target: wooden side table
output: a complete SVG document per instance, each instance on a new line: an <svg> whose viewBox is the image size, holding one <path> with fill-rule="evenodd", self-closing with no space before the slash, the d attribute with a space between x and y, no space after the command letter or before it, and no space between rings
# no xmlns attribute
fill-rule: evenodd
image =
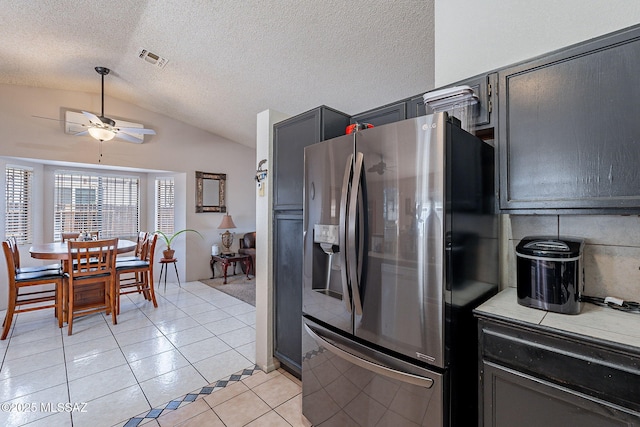
<svg viewBox="0 0 640 427"><path fill-rule="evenodd" d="M211 259L210 263L212 272L212 278L215 278L215 273L214 266L217 261L221 263L224 279L223 284L227 284L227 270L230 264L233 263L234 267L233 275L236 275L235 270L237 262L241 262L245 264L247 275L247 280L250 280L249 273L252 262L250 255L240 254L236 254L232 255L211 255Z"/></svg>

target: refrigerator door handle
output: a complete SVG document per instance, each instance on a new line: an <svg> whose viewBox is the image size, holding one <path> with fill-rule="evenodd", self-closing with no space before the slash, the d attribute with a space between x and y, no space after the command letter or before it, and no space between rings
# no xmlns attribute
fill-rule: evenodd
<svg viewBox="0 0 640 427"><path fill-rule="evenodd" d="M349 187L352 170L353 154L351 154L347 159L344 175L340 202L339 233L339 243L340 249L338 253L341 266L340 272L343 294L343 299L349 313L352 313L352 306L350 293L348 284L347 271L347 257L346 253L347 243L347 233L346 229L347 215L347 205L349 197Z"/></svg>
<svg viewBox="0 0 640 427"><path fill-rule="evenodd" d="M362 173L364 156L362 152L356 152L355 164L351 186L351 191L349 204L348 225L348 234L347 258L349 265L348 271L351 285L354 308L357 315L362 315L362 304L360 296L360 279L362 264L359 260L358 256L356 236L358 199L360 190L360 181ZM360 212L360 215L366 215L366 212ZM361 252L365 248L360 248Z"/></svg>
<svg viewBox="0 0 640 427"><path fill-rule="evenodd" d="M435 382L432 379L400 371L375 363L369 361L359 357L336 346L318 334L305 323L304 327L307 332L314 340L318 345L323 347L337 356L353 364L375 373L403 382L408 383L425 388L431 388Z"/></svg>

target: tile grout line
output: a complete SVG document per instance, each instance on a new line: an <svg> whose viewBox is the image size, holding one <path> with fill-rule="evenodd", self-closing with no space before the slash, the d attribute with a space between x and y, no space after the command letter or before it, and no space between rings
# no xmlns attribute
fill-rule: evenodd
<svg viewBox="0 0 640 427"><path fill-rule="evenodd" d="M166 335L164 331L160 330L155 322L148 316L146 312L138 308L143 314L153 325L171 345L175 351L179 354L189 362L189 366L193 367L196 372L201 376L203 380L207 380L201 372L194 366L192 362L187 359L186 357L180 350ZM148 403L151 408L150 412L148 414L154 411L154 409L151 403L138 379L132 369L130 364L125 355L125 359L129 367L132 371L132 373L144 396ZM169 304L177 308L178 310L183 311L181 308L174 304L172 302L161 295L158 295L163 299ZM190 294L193 295L190 291L186 291ZM186 317L191 317L188 313ZM120 344L119 347L122 351ZM123 354L124 357L124 351Z"/></svg>
<svg viewBox="0 0 640 427"><path fill-rule="evenodd" d="M109 320L105 314L102 318L106 325L109 332L118 346L117 348L124 358L125 362L137 384L140 388L145 399L150 408L152 407L151 402L142 388L138 379L132 369L131 363L127 358L120 343L117 338L113 328L109 324ZM134 305L135 309L142 313L153 325L157 327L144 311L138 306L126 295L124 296ZM70 400L70 392L68 374L67 370L67 389L69 394L69 402ZM63 354L65 361L65 372L67 369L66 364L66 354L64 351L64 338L63 341ZM167 303L176 306L164 298ZM135 331L135 329L130 331L125 331L125 333ZM174 344L169 341L176 350ZM95 399L98 399L105 396L100 396ZM162 335L164 335L161 330ZM125 390L123 389L117 391ZM73 417L72 422L73 424Z"/></svg>
<svg viewBox="0 0 640 427"><path fill-rule="evenodd" d="M123 425L129 427L137 426L145 420L152 419L156 419L166 410L174 410L179 408L184 403L190 403L196 400L199 395L207 395L216 390L224 388L231 382L236 382L241 380L250 376L255 372L261 370L255 365L251 368L246 368L238 373L232 375L226 380L218 380L214 383L211 383L207 386L201 388L199 392L193 392L186 395L179 399L173 399L163 406L150 409L144 417L133 417ZM166 334L158 328L164 338L168 340L176 351L186 359L178 347L166 337ZM161 296L167 303L172 305L182 312L181 308L165 297ZM140 309L144 316L157 328L156 324L144 311ZM189 365L193 367L206 382L206 377L189 361ZM206 302L205 300L186 289L183 290ZM151 407L150 402L143 389L143 394ZM132 372L138 384L140 383L134 373ZM235 317L233 314L227 313L230 316ZM187 314L188 318L193 316ZM127 359L130 370L131 367ZM122 350L119 344L120 351ZM235 348L231 347L232 351Z"/></svg>
<svg viewBox="0 0 640 427"><path fill-rule="evenodd" d="M278 406L273 407L267 402L259 395L253 390L255 387L259 387L260 385L268 383L271 380L266 380L266 381L256 386L249 389L256 397L266 404L269 409L266 413L259 416L255 419L248 423L251 423L271 412L275 413L278 416L290 426L291 426L291 423L275 410L280 406L294 398L295 396L288 399L282 402ZM285 374L280 374L283 375Z"/></svg>
<svg viewBox="0 0 640 427"><path fill-rule="evenodd" d="M115 335L113 328L109 327L109 331L118 345L118 348L123 356L127 365L135 380L150 408L151 408L148 413L150 413L154 410L149 398L142 387L141 382L136 375L131 366L132 361L128 360L122 348L122 346ZM151 319L147 313L143 310L127 295L125 296L129 301L146 319L150 321L153 326L160 332L162 337L166 339L170 343L174 350L178 352L183 358L184 356L172 341L168 339L163 331L159 329L156 323ZM163 299L166 304L170 304L178 310L183 311L182 309L166 298L161 295L157 295ZM124 425L126 425L134 418L132 418ZM124 333L136 331L134 330L124 332ZM133 361L143 360L144 358ZM190 361L190 366L193 366ZM199 371L197 372L202 376ZM207 379L203 377L203 379Z"/></svg>
<svg viewBox="0 0 640 427"><path fill-rule="evenodd" d="M151 407L151 403L140 383L131 366L131 362L127 358L124 352L120 343L116 337L113 328L109 327L108 322L107 325L109 330L115 341L118 345L118 349L122 355L133 377L136 381L136 383L140 389L149 407ZM150 320L145 312L136 305L136 309L140 311L146 318ZM133 302L130 297L127 294L126 297L130 302Z"/></svg>
<svg viewBox="0 0 640 427"><path fill-rule="evenodd" d="M207 395L214 391L221 389L232 383L248 378L255 372L260 370L254 363L251 368L246 368L224 379L220 379L208 384L196 392L191 392L178 399L174 399L165 405L154 408L160 411L156 414L152 413L153 409L147 395L143 392L144 397L151 409L143 416L132 417L127 423L132 422L136 425L145 420L157 419L165 409L174 410L194 401L201 395ZM63 326L55 335L61 338L61 347L64 366L65 386L69 403L71 399L69 369L66 363L70 361L66 348L77 343L66 341L64 337L65 328ZM106 323L108 334L104 336L110 336L116 341L118 349L122 355L138 386L140 386L140 382L133 371L130 361L126 358L121 345L116 336L116 329L112 328L108 316L103 314L98 323ZM167 339L167 333L159 328L157 323L159 319L152 316L154 310L148 311L127 296L132 308L139 311L154 327L160 331L161 336ZM237 320L246 327L255 330L255 326L237 318L236 314L228 312L224 308L209 301L197 293L192 292L191 289L182 289L188 294L205 303L209 303L228 316ZM185 318L196 318L178 305L179 301L175 300L170 296L160 294L159 297L163 300L163 305L168 305L185 313ZM10 334L7 341L11 341L22 316L17 315L14 319ZM8 353L9 345L4 348L1 367L4 367ZM218 338L232 350L238 351L237 348L223 340L213 332L213 336ZM181 350L170 340L171 347L186 359ZM206 378L189 360L189 364L206 382ZM198 322L201 327L207 328L202 323ZM135 417L141 419L135 424ZM239 304L244 302L236 298ZM73 416L69 420L74 423ZM244 354L237 352L244 358ZM246 361L251 365L251 360Z"/></svg>
<svg viewBox="0 0 640 427"><path fill-rule="evenodd" d="M65 329L63 323L63 327L59 329L59 334L61 346L65 376L65 380L64 384L67 392L67 402L71 402L70 393L68 372L66 362L65 343L63 335ZM9 342L5 348L5 352L0 367L0 371L4 370L4 365L10 344L12 338L17 324L22 317L20 315L23 313L15 313L10 331L7 337ZM56 414L54 413L36 419L35 421L43 420ZM53 385L38 391L47 390L59 386L57 385ZM72 416L70 413L69 418L72 426L73 424ZM23 396L19 396L8 400L14 400ZM28 356L23 356L23 358L30 357Z"/></svg>

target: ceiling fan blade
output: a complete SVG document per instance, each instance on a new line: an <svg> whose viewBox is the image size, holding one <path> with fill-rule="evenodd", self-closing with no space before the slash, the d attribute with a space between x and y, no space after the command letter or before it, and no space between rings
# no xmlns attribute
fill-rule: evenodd
<svg viewBox="0 0 640 427"><path fill-rule="evenodd" d="M88 118L92 123L99 125L104 125L104 124L100 118L94 114L89 112L83 111L82 110L82 114Z"/></svg>
<svg viewBox="0 0 640 427"><path fill-rule="evenodd" d="M114 129L119 132L125 132L135 134L144 134L155 135L156 133L153 129L138 128L119 127Z"/></svg>
<svg viewBox="0 0 640 427"><path fill-rule="evenodd" d="M64 121L64 120L53 118L41 116L33 115L31 116L35 118L50 120L53 121L60 121L58 122Z"/></svg>
<svg viewBox="0 0 640 427"><path fill-rule="evenodd" d="M123 132L117 132L115 137L130 142L139 144L143 143L143 140Z"/></svg>
<svg viewBox="0 0 640 427"><path fill-rule="evenodd" d="M42 119L48 120L52 121L63 122L67 125L74 125L79 127L88 128L89 126L83 123L75 122L64 119L66 120L64 120L53 118L41 116L32 115L32 117ZM84 135L87 131L81 131L80 133ZM75 135L79 133L74 133L70 131L67 133L72 133Z"/></svg>
<svg viewBox="0 0 640 427"><path fill-rule="evenodd" d="M86 130L84 131L79 132L72 134L75 136L82 136L89 135L88 130Z"/></svg>

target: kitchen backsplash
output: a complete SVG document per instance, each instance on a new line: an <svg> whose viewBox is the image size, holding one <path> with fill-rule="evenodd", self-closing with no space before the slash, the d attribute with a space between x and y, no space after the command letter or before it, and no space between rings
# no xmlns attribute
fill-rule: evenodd
<svg viewBox="0 0 640 427"><path fill-rule="evenodd" d="M523 237L534 235L555 235L579 237L584 238L585 246L583 258L585 279L585 295L602 297L613 296L633 301L640 302L640 216L604 215L501 215L502 240L501 261L502 268L501 275L502 287L516 287L516 262L515 247Z"/></svg>

